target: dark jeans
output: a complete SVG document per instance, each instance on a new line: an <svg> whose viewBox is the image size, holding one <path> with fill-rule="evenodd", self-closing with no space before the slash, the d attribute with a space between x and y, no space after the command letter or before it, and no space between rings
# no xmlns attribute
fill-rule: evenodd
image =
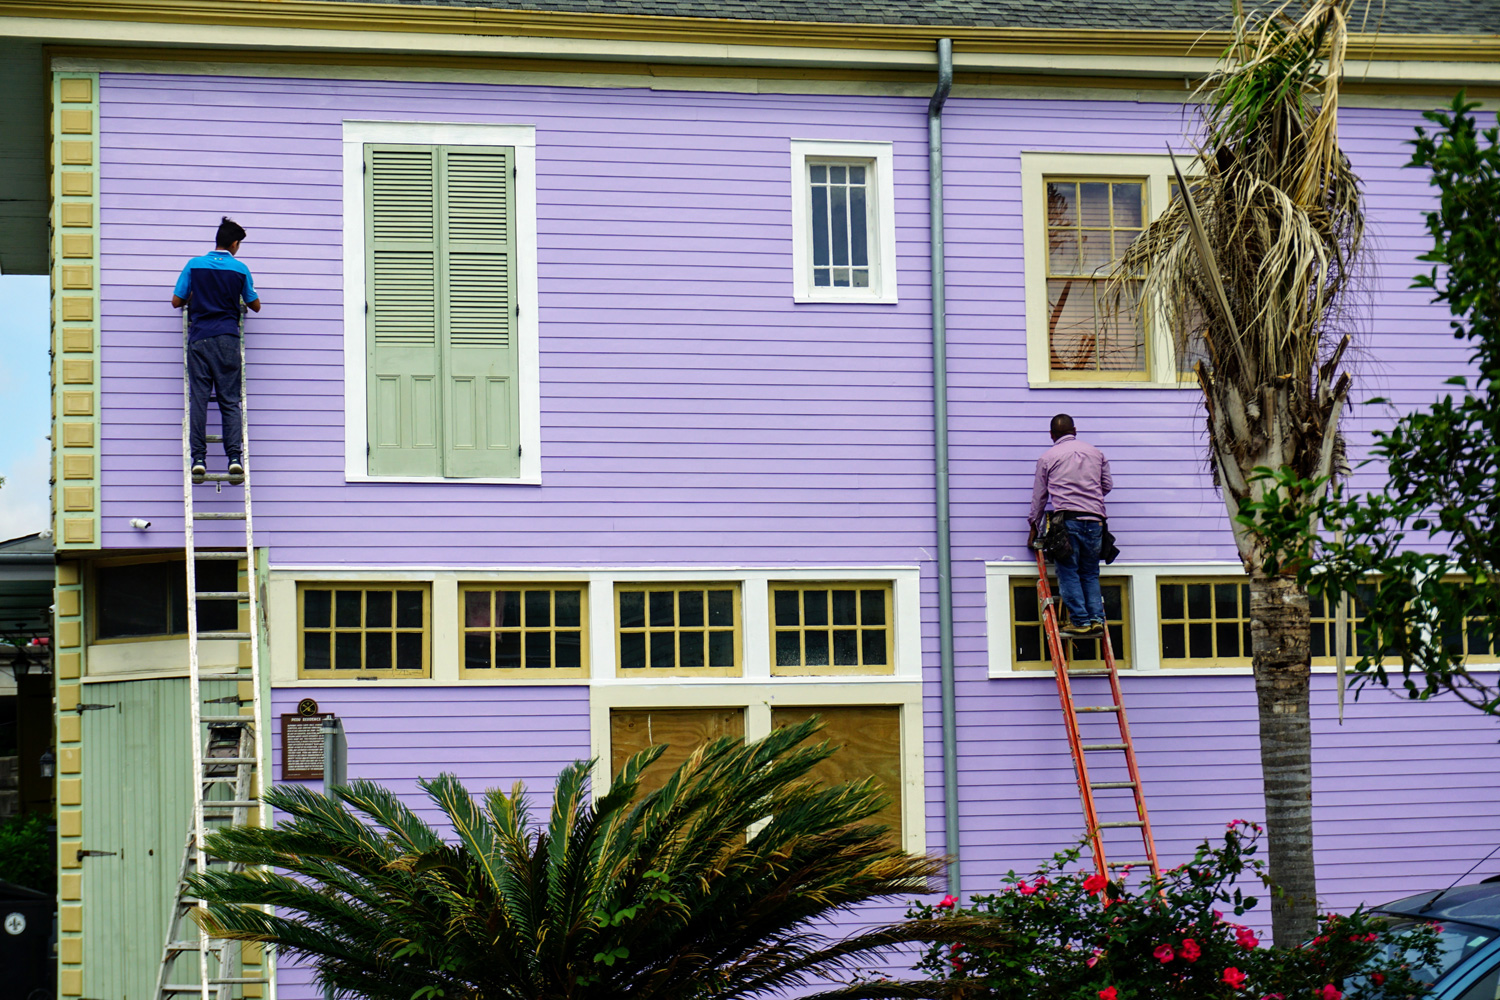
<svg viewBox="0 0 1500 1000"><path fill-rule="evenodd" d="M1067 609L1072 623L1103 622L1105 617L1098 571L1103 530L1102 522L1074 518L1065 522L1073 550L1073 558L1068 562L1056 561L1060 595Z"/></svg>
<svg viewBox="0 0 1500 1000"><path fill-rule="evenodd" d="M206 436L205 427L210 387L216 392L221 416L224 451L229 462L239 462L242 449L242 432L240 402L240 344L238 335L220 335L193 341L188 344L186 364L190 391L189 439L191 458L195 464L206 463Z"/></svg>

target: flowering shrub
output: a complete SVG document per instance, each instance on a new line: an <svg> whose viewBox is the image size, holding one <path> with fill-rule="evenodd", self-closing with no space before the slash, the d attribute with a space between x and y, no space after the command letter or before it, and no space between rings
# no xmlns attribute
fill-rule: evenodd
<svg viewBox="0 0 1500 1000"><path fill-rule="evenodd" d="M1217 848L1204 842L1191 861L1133 889L1099 875L1077 872L1080 848L1061 853L1031 878L1007 875L1007 889L995 895L974 897L966 908L950 895L934 906L915 906L909 916L982 921L995 927L988 946L942 944L931 947L918 967L936 979L948 981L968 997L1002 996L1008 1000L1137 1000L1187 996L1199 1000L1368 1000L1419 997L1427 991L1419 978L1422 967L1437 964L1437 935L1427 927L1387 932L1382 920L1364 911L1321 917L1319 935L1299 948L1262 947L1254 930L1235 921L1259 902L1235 886L1238 879L1263 883L1263 863L1255 858L1261 827L1234 820Z"/></svg>

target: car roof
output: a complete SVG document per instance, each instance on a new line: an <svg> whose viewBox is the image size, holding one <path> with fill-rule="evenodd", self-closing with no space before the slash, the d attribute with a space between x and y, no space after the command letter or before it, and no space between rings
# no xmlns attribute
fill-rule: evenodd
<svg viewBox="0 0 1500 1000"><path fill-rule="evenodd" d="M1457 886L1444 890L1435 890L1415 895L1373 908L1380 912L1431 920L1448 920L1459 921L1494 930L1500 930L1500 882Z"/></svg>

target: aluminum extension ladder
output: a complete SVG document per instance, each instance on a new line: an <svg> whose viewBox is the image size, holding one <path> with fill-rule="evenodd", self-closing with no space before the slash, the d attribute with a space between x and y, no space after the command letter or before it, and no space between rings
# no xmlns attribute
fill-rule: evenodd
<svg viewBox="0 0 1500 1000"><path fill-rule="evenodd" d="M188 308L184 306L183 484L191 741L193 748L193 806L165 940L156 993L157 1000L171 1000L196 994L200 1000L230 1000L245 996L268 996L274 971L263 948L244 949L240 942L211 937L191 914L207 905L191 895L185 881L189 875L210 870L236 870L210 858L202 848L207 834L228 825L263 825L266 819L261 798L263 741L259 739L262 713L259 641L260 610L253 537L243 314L240 321L240 399L244 477L241 485L224 472L203 477L217 491L242 485L241 511L195 511L189 447L189 387L186 369ZM244 546L229 550L197 550L194 529L196 521L243 521ZM231 591L199 591L197 583L199 562L229 562L242 567L243 582ZM240 619L237 631L199 631L199 604L201 600L237 601ZM235 667L203 669L198 644L204 640L238 640L242 651ZM204 701L203 680L236 682L236 694ZM222 442L222 435L211 435L208 442Z"/></svg>
<svg viewBox="0 0 1500 1000"><path fill-rule="evenodd" d="M1070 749L1096 871L1107 878L1114 878L1116 871L1147 865L1153 879L1160 876L1158 861L1108 628L1099 639L1103 655L1104 668L1080 669L1070 668L1065 641L1059 630L1057 610L1061 600L1051 595L1043 552L1037 551L1038 582L1037 589L1043 626L1056 679ZM1111 862L1107 860L1104 839L1106 830L1137 830L1142 838L1144 858ZM1119 742L1084 743L1079 717L1098 714L1113 714L1118 724ZM1102 820L1095 792L1130 790L1135 816L1131 820ZM1111 700L1109 704L1079 706L1075 704L1072 682L1074 678L1107 677ZM1089 770L1089 756L1122 752L1128 781L1092 781Z"/></svg>

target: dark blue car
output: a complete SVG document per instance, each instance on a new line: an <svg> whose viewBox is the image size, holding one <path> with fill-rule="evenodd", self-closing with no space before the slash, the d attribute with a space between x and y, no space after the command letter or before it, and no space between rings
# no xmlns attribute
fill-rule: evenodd
<svg viewBox="0 0 1500 1000"><path fill-rule="evenodd" d="M1441 952L1440 965L1420 977L1434 984L1431 996L1435 1000L1500 1000L1500 882L1488 882L1423 893L1373 908L1376 912L1390 917L1393 928L1427 922L1438 924Z"/></svg>

